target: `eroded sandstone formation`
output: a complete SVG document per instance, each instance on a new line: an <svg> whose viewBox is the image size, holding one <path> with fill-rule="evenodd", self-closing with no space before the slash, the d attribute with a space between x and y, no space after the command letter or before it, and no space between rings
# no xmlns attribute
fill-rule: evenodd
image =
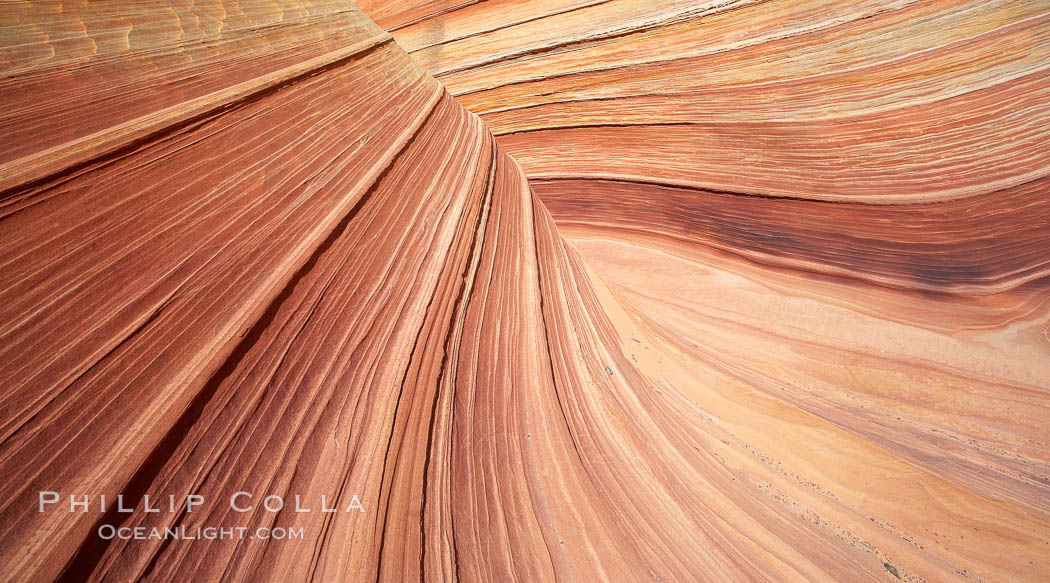
<svg viewBox="0 0 1050 583"><path fill-rule="evenodd" d="M0 113L0 572L12 580L468 581L862 581L1040 581L1050 575L1050 275L1048 5L1041 2L422 2L347 2L246 0L238 3L26 3L2 6ZM99 536L103 525L149 532L212 526L301 530L302 539L141 540Z"/></svg>

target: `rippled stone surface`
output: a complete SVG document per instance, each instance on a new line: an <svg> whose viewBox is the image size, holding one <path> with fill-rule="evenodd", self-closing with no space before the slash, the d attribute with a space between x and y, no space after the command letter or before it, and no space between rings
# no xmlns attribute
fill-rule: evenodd
<svg viewBox="0 0 1050 583"><path fill-rule="evenodd" d="M165 5L153 2L12 4L0 8L0 392L0 568L12 580L448 580L1040 581L1050 575L1050 148L1050 12L1045 2L421 2L244 1ZM152 528L227 526L303 528L304 540L104 540L99 524ZM195 512L119 513L111 504L117 493L137 502L198 494L210 501ZM39 491L109 496L108 510L38 512ZM253 494L254 509L241 514L224 502L239 490ZM364 511L320 513L321 496L337 509L360 500ZM259 502L271 493L287 500L281 512L266 511ZM297 494L312 512L292 511Z"/></svg>

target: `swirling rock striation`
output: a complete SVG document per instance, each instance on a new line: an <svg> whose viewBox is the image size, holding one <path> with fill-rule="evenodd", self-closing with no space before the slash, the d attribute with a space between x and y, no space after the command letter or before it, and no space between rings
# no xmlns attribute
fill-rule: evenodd
<svg viewBox="0 0 1050 583"><path fill-rule="evenodd" d="M359 3L390 35L347 2L249 0L169 6L150 3L5 5L0 53L0 267L0 569L13 580L319 580L1040 580L1050 573L1050 436L1046 161L1046 10L1040 3L781 3L489 2ZM224 526L302 528L303 540L107 540L97 535L100 524L161 529ZM111 503L119 493L134 503L197 494L211 502L193 511L120 513ZM93 496L89 512L37 511L40 490ZM242 513L224 502L237 491L252 494L253 509ZM286 506L271 512L259 502L280 495Z"/></svg>
<svg viewBox="0 0 1050 583"><path fill-rule="evenodd" d="M371 0L360 5L470 109L481 116L524 171L561 230L596 270L647 337L672 351L674 366L662 355L647 370L660 384L677 388L767 459L846 506L824 510L800 501L800 489L779 484L766 492L841 535L890 558L890 575L942 579L1040 580L1047 566L1019 556L1013 542L989 535L992 523L1027 521L1033 553L1047 540L1047 469L1046 392L1050 385L1050 301L1048 180L1050 25L1046 2L465 2L403 3ZM893 540L917 547L925 557L902 557ZM858 510L874 528L850 520L845 508Z"/></svg>

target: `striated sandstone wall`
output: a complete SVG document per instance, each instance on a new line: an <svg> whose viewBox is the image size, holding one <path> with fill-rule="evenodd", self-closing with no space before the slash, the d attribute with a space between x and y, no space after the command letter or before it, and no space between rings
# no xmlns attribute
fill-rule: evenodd
<svg viewBox="0 0 1050 583"><path fill-rule="evenodd" d="M130 0L110 3L28 2L0 6L0 571L12 581L325 581L867 581L1041 581L1050 573L1050 215L1048 185L1050 6L1044 2L720 2L566 1L402 2L264 1L169 3ZM99 537L100 525L150 529L232 526L302 529L302 540L125 540ZM144 512L143 500L207 499L193 511ZM243 513L225 502L238 491L252 494L253 509ZM39 512L40 491L61 492L61 502ZM90 495L90 509L67 511L70 495ZM112 503L120 493L138 510L121 514ZM267 494L285 499L280 512L262 507Z"/></svg>

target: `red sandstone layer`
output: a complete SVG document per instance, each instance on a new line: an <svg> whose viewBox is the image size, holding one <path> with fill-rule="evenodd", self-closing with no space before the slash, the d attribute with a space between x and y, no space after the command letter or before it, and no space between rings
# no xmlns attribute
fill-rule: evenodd
<svg viewBox="0 0 1050 583"><path fill-rule="evenodd" d="M344 2L250 2L182 6L139 3L4 6L0 92L0 358L0 572L13 580L546 580L674 581L1043 580L1050 571L1050 406L1047 171L1046 10L1042 3L808 3L488 2L359 3L392 37ZM302 529L302 540L107 540L99 525L157 530L220 526ZM146 498L202 496L198 509L144 512ZM90 495L88 512L67 511L70 495ZM60 502L39 512L40 491L61 492ZM252 509L242 513L227 500L249 492ZM138 510L122 514L112 502L120 493ZM278 512L263 507L267 494L285 501Z"/></svg>

